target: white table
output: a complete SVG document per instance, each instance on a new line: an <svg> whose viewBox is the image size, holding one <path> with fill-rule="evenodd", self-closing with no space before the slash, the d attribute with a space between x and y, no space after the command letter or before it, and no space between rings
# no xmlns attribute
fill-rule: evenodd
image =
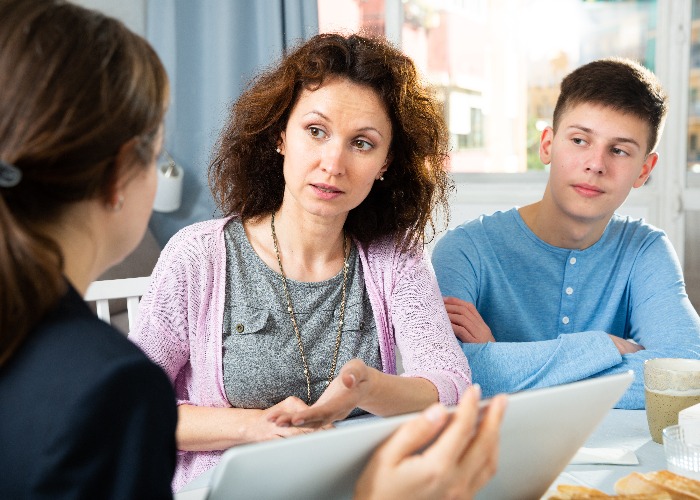
<svg viewBox="0 0 700 500"><path fill-rule="evenodd" d="M568 465L551 486L552 491L559 484L571 484L592 487L614 495L614 483L619 479L633 472L647 472L666 468L663 446L652 441L648 428L645 411L641 410L611 410L583 446L591 448L613 448L622 447L634 452L639 460L639 465ZM175 495L175 500L202 500L206 498L209 482L213 471L207 471L192 481Z"/></svg>
<svg viewBox="0 0 700 500"><path fill-rule="evenodd" d="M657 470L666 469L666 464L663 445L653 442L648 429L645 411L641 410L611 410L598 427L589 438L584 446L592 448L614 448L621 447L634 451L639 461L639 465L570 465L559 475L552 488L559 484L569 484L586 486L595 488L614 495L614 483L619 479L633 472L648 472Z"/></svg>

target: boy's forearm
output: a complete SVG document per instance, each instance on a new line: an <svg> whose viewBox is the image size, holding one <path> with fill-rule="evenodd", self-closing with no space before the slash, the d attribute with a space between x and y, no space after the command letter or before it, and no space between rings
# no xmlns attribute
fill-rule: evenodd
<svg viewBox="0 0 700 500"><path fill-rule="evenodd" d="M467 357L472 370L473 382L480 384L485 397L489 397L502 392L510 393L522 390L557 385L587 378L619 364L622 358L614 344L605 332L581 332L579 333L560 335L557 339L532 342L499 342L483 344L462 344L462 349Z"/></svg>

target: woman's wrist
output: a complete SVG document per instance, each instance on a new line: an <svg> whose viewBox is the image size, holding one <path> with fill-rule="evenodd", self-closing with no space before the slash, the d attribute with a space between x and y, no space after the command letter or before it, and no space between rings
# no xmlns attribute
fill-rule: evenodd
<svg viewBox="0 0 700 500"><path fill-rule="evenodd" d="M180 405L179 420L177 428L177 448L184 451L205 451L224 450L237 445L255 442L262 440L259 430L259 421L263 410L232 408L209 408L186 405Z"/></svg>
<svg viewBox="0 0 700 500"><path fill-rule="evenodd" d="M362 409L379 416L388 416L423 410L431 404L440 401L437 389L431 381L418 377L404 377L383 373L376 370L366 400L366 404Z"/></svg>

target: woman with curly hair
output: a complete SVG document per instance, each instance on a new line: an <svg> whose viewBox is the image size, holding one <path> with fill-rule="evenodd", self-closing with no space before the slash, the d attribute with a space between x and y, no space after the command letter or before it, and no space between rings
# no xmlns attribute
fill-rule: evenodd
<svg viewBox="0 0 700 500"><path fill-rule="evenodd" d="M291 436L330 426L335 421L366 412L383 416L420 410L437 401L454 405L470 382L469 368L455 338L433 274L421 250L435 210L447 212L448 176L444 169L449 144L439 104L422 83L412 61L384 40L356 35L321 34L304 43L258 77L234 105L209 171L210 185L224 218L195 224L178 232L166 246L156 267L133 336L138 345L167 372L175 386L179 407L177 438L180 453L175 489L216 463L222 450L238 444ZM406 370L398 377L396 363L397 347Z"/></svg>

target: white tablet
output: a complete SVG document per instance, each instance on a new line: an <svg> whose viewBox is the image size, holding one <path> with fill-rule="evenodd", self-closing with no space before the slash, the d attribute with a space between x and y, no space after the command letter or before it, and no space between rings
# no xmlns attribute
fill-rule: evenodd
<svg viewBox="0 0 700 500"><path fill-rule="evenodd" d="M387 418L371 418L330 430L284 440L277 440L235 447L226 451L213 472L206 498L210 500L237 499L351 499L355 483L373 450L402 423L416 416L411 414ZM482 499L539 499L630 384L635 376L630 372L586 380L548 388L525 391L507 396L509 401L502 427L498 473L476 497Z"/></svg>

